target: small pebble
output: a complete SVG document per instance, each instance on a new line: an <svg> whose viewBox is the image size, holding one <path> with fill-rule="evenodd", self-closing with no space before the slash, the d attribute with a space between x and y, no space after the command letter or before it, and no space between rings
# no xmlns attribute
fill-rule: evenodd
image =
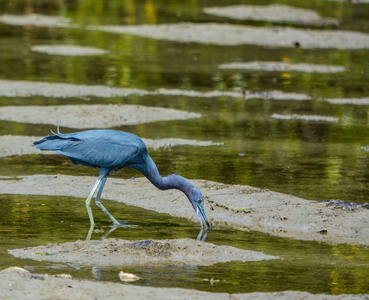
<svg viewBox="0 0 369 300"><path fill-rule="evenodd" d="M128 273L121 271L119 274L119 276L121 280L121 281L128 282L136 281L140 279L139 277L134 274L130 273Z"/></svg>

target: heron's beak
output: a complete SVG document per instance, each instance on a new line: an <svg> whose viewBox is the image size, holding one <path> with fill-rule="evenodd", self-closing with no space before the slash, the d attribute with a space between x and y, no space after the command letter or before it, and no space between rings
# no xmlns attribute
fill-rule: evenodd
<svg viewBox="0 0 369 300"><path fill-rule="evenodd" d="M196 212L201 224L202 229L204 227L203 220L204 220L207 226L207 228L210 228L210 226L205 213L204 209L198 205L196 207Z"/></svg>

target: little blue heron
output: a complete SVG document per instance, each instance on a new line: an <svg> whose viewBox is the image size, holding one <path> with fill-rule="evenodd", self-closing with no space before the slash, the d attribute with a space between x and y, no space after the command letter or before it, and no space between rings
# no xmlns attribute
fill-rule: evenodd
<svg viewBox="0 0 369 300"><path fill-rule="evenodd" d="M113 221L114 225L119 225L119 223L106 209L100 202L100 197L106 181L109 174L125 167L131 167L136 169L146 176L151 183L161 190L176 189L181 191L186 195L193 207L200 221L202 229L204 226L203 219L209 229L210 227L203 206L203 197L199 189L186 179L178 175L174 174L162 177L159 172L156 165L149 155L145 143L137 136L133 134L125 132L113 130L89 130L80 132L65 134L61 134L58 129L57 133L52 132L53 134L33 143L35 148L42 150L50 150L68 157L73 164L79 164L100 169L99 176L86 201L86 205L91 224L94 225L94 220L91 209L91 200L97 189L98 191L95 200L96 205Z"/></svg>

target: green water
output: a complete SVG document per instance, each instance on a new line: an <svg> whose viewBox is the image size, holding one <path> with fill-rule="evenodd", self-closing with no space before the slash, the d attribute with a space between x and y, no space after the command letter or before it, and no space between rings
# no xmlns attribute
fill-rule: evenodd
<svg viewBox="0 0 369 300"><path fill-rule="evenodd" d="M230 91L244 89L263 92L277 90L307 94L312 100L300 101L217 98L193 98L181 96L133 96L121 98L46 98L42 97L16 98L0 97L0 105L42 105L116 103L168 107L202 113L203 117L195 120L163 122L114 128L131 132L146 138L173 137L224 142L224 146L205 147L175 146L170 152L162 149L149 151L162 174L177 173L189 178L204 179L233 184L245 184L315 200L338 199L363 203L369 199L369 155L360 148L369 145L369 106L337 105L317 100L323 98L369 97L369 50L313 50L243 46L217 46L189 43L178 43L78 29L44 28L11 26L0 23L0 79L71 83L138 88L149 90L164 88L209 91L213 90ZM209 267L157 268L132 268L125 270L133 272L142 278L136 285L173 286L220 292L238 292L300 290L315 293L368 293L368 250L357 246L336 246L277 238L255 232L244 232L220 228L210 232L206 241L222 245L230 245L280 256L283 260L264 262L219 264ZM353 5L347 2L313 1L143 1L6 1L0 0L0 14L40 13L71 18L73 23L86 25L153 24L185 21L196 22L215 22L261 26L274 25L266 22L233 21L202 14L201 8L216 5L281 3L312 9L324 16L340 19L339 29L369 33L369 5ZM84 239L90 229L83 199L60 197L0 195L1 251L0 268L16 265L26 266L33 272L68 273L78 277L117 281L119 269L52 264L14 258L5 253L7 249ZM110 236L125 239L196 238L199 229L198 224L106 201L106 205L116 217L138 227L114 230ZM28 155L0 158L0 175L51 174L96 175L96 170L81 167L77 169L61 156ZM252 60L300 62L346 66L346 71L335 74L218 70L218 64ZM72 57L54 56L31 52L30 46L45 44L71 44L97 47L111 51L110 55L91 57ZM53 127L0 121L0 134L46 136ZM276 120L270 117L273 113L325 115L340 118L338 123ZM133 170L124 170L113 175L124 178L141 175ZM108 230L107 218L95 210L100 227ZM212 286L205 279L220 280ZM77 130L65 127L64 132ZM98 238L103 234L94 234L93 238Z"/></svg>
<svg viewBox="0 0 369 300"><path fill-rule="evenodd" d="M227 292L234 293L263 291L267 292L289 290L301 290L313 293L369 293L368 281L369 271L369 250L355 245L330 245L279 238L256 232L247 232L215 227L209 232L206 241L220 245L230 245L240 248L263 252L281 257L277 260L244 263L236 262L217 264L213 266L203 267L186 266L182 267L124 267L124 271L131 272L143 278L134 284L168 287L182 287L217 292ZM3 254L1 261L3 268L15 265L25 267L32 272L58 274L66 272L76 277L120 282L118 275L123 267L93 267L71 264L43 263L32 260L15 258L6 253L7 249L32 246L48 243L67 242L86 238L89 227L88 218L82 199L70 197L29 196L5 195L0 197L0 206L2 214L0 225L0 233L3 238L0 243L0 250ZM185 220L147 211L112 201L103 202L111 213L120 220L126 220L128 225L135 225L139 227L119 228L112 232L108 237L132 240L179 238L196 238L200 227ZM103 213L94 208L94 214L97 221L95 229L103 229L104 233L93 233L92 239L100 239L109 229L109 222ZM215 281L212 287L209 281L212 277Z"/></svg>

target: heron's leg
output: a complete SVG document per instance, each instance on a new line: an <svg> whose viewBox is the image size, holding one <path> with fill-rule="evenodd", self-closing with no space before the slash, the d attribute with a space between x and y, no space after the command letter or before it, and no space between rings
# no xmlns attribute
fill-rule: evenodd
<svg viewBox="0 0 369 300"><path fill-rule="evenodd" d="M98 207L113 221L114 225L120 225L120 224L108 211L102 204L100 200L100 197L106 181L107 180L107 176L104 176L102 179L100 187L97 194L95 198L95 202Z"/></svg>
<svg viewBox="0 0 369 300"><path fill-rule="evenodd" d="M90 227L89 231L86 237L86 241L92 240L91 239L91 238L93 231L95 225L93 224L91 224Z"/></svg>
<svg viewBox="0 0 369 300"><path fill-rule="evenodd" d="M91 200L97 189L103 179L103 177L101 176L99 176L89 195L87 199L86 200L86 206L90 221L91 225L95 225L94 220L91 208Z"/></svg>

